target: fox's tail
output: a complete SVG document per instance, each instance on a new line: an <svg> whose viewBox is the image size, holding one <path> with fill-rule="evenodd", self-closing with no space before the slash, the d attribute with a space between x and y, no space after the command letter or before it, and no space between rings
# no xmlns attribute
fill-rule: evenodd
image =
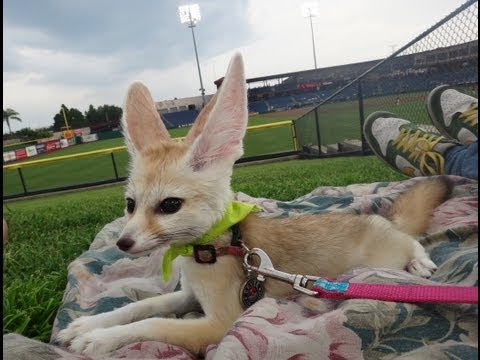
<svg viewBox="0 0 480 360"><path fill-rule="evenodd" d="M452 184L448 178L444 176L438 176L420 182L416 184L405 193L399 196L395 201L392 207L390 219L396 226L400 230L412 236L419 235L426 232L429 224L430 218L435 208L448 199L452 191Z"/></svg>

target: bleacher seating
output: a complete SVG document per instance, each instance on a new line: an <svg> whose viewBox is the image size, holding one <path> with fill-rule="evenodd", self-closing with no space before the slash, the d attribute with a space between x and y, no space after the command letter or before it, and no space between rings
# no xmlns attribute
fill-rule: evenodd
<svg viewBox="0 0 480 360"><path fill-rule="evenodd" d="M440 49L429 52L399 56L384 65L380 65L361 80L363 97L384 96L410 92L427 91L441 84L457 85L478 83L478 70L476 66L478 62L475 56L478 46L476 41L465 45L464 57L458 57L459 51L451 52L447 49ZM277 79L270 76L263 79L255 79L254 84L248 91L249 101L249 110L253 112L262 113L318 104L330 97L373 66L377 61L358 63L310 71L278 75ZM347 101L357 99L359 87L355 85L346 88L335 96L331 101ZM456 54L451 58L450 53Z"/></svg>
<svg viewBox="0 0 480 360"><path fill-rule="evenodd" d="M297 104L292 96L280 96L278 97L273 97L268 99L268 103L273 110L289 109L295 106Z"/></svg>
<svg viewBox="0 0 480 360"><path fill-rule="evenodd" d="M292 95L297 103L301 106L311 105L314 104L319 101L319 97L317 93L315 92L309 92L305 93Z"/></svg>
<svg viewBox="0 0 480 360"><path fill-rule="evenodd" d="M249 89L248 91L250 95L262 94L269 93L272 91L272 87L270 86L263 86L265 87L261 87L253 88Z"/></svg>
<svg viewBox="0 0 480 360"><path fill-rule="evenodd" d="M248 104L249 112L255 112L260 114L268 112L269 110L268 106L266 102L262 100L258 100L260 101L250 101Z"/></svg>
<svg viewBox="0 0 480 360"><path fill-rule="evenodd" d="M161 114L161 117L164 122L167 129L188 126L192 125L199 113L197 110L185 110L181 111L174 112Z"/></svg>
<svg viewBox="0 0 480 360"><path fill-rule="evenodd" d="M361 80L363 96L368 97L382 96L421 91L428 91L441 84L457 85L462 84L478 84L478 76L477 61L469 58L429 64L422 63L418 65L413 55L399 57L386 66L380 66L366 76ZM297 76L293 74L274 85L268 84L250 88L248 92L249 101L248 106L249 112L262 114L273 111L279 111L303 106L316 105L329 98L365 70L352 64L352 68L345 68L339 73L338 69L331 73L321 74L313 73L302 73ZM185 111L167 112L160 114L168 129L192 125L198 115L198 110L183 110ZM347 101L356 99L358 95L357 85L348 87L334 97L331 101Z"/></svg>
<svg viewBox="0 0 480 360"><path fill-rule="evenodd" d="M474 83L478 83L478 69L472 65L467 65L459 68L454 71L450 68L440 68L415 74L403 74L396 76L386 76L379 79L366 79L361 83L363 84L364 96L368 97L375 96L396 94L404 92L424 91L428 91L437 86L443 84L453 85Z"/></svg>

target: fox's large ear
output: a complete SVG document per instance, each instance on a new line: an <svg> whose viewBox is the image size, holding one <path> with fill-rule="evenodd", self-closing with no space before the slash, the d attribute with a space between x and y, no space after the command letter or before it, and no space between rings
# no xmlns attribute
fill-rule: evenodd
<svg viewBox="0 0 480 360"><path fill-rule="evenodd" d="M218 91L209 101L205 106L200 112L195 121L192 127L188 133L184 141L188 145L192 144L195 139L200 135L210 114L212 109L216 103L217 99Z"/></svg>
<svg viewBox="0 0 480 360"><path fill-rule="evenodd" d="M122 120L122 125L124 134L129 151L132 153L139 151L147 145L170 140L170 136L156 109L155 104L149 91L146 86L139 82L135 82L129 87L124 105Z"/></svg>
<svg viewBox="0 0 480 360"><path fill-rule="evenodd" d="M243 146L242 141L245 133L248 120L247 101L247 93L243 61L240 54L235 54L230 63L226 74L221 86L216 95L216 100L211 106L205 118L200 120L205 122L202 129L202 124L200 124L196 131L201 130L201 134L195 137L196 134L192 135L190 139L194 139L188 153L188 161L190 166L196 171L202 170L210 165L220 163L230 166L243 155Z"/></svg>

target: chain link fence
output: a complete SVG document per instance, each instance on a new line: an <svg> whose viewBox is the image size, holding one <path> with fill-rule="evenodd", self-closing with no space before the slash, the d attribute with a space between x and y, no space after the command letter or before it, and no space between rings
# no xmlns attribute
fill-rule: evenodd
<svg viewBox="0 0 480 360"><path fill-rule="evenodd" d="M314 157L340 155L359 153L369 153L369 149L363 137L362 128L364 118L374 111L382 110L391 112L400 117L406 119L431 131L436 130L431 124L425 105L425 100L429 91L439 85L448 84L462 91L478 97L478 1L468 1L460 7L396 52L363 73L346 85L338 84L339 89L323 101L318 106L295 121L295 126L300 153L303 157Z"/></svg>
<svg viewBox="0 0 480 360"><path fill-rule="evenodd" d="M91 143L90 151L67 148L62 151L69 151L69 155L62 153L62 157L55 153L43 154L40 159L29 161L11 163L3 166L3 199L6 200L41 194L73 190L102 185L117 183L124 181L127 177L128 161L129 156L124 146L111 147L102 149L102 143ZM273 159L281 157L297 155L295 136L292 120L263 124L248 127L244 142L244 156L236 163L245 163Z"/></svg>

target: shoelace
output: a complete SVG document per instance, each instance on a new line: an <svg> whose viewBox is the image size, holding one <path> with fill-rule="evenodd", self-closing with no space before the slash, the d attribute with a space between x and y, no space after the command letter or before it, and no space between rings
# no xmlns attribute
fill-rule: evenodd
<svg viewBox="0 0 480 360"><path fill-rule="evenodd" d="M394 146L401 151L408 154L408 159L413 162L419 162L419 170L424 176L443 174L444 172L444 157L433 149L440 141L444 139L442 136L437 136L433 134L427 134L419 130L413 131L414 130L401 129L400 133L397 138L392 142Z"/></svg>
<svg viewBox="0 0 480 360"><path fill-rule="evenodd" d="M460 114L459 119L463 121L465 123L471 126L475 126L478 122L478 103L472 103L467 110Z"/></svg>

